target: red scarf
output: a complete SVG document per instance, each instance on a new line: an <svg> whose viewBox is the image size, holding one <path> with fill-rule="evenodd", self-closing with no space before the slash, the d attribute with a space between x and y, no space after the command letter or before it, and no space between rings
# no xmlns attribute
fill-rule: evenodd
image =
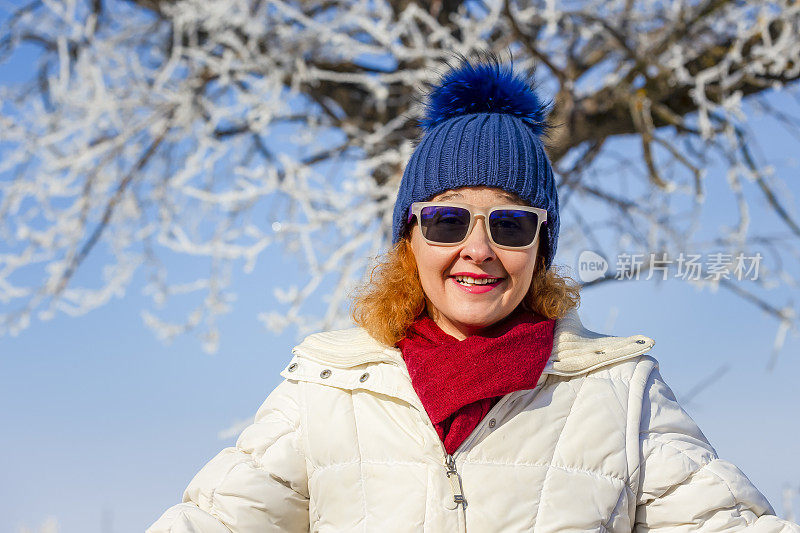
<svg viewBox="0 0 800 533"><path fill-rule="evenodd" d="M515 391L535 388L552 351L555 321L545 319L540 315L519 309L499 322L461 341L446 333L424 312L412 324L406 332L406 337L397 343L409 372L413 386L429 416L448 454L452 454L470 434L502 396Z"/></svg>

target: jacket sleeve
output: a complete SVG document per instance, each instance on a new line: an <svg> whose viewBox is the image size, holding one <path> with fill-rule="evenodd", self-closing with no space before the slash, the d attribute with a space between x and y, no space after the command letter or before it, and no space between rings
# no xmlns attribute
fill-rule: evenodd
<svg viewBox="0 0 800 533"><path fill-rule="evenodd" d="M664 382L656 365L651 371L644 390L640 427L640 465L639 484L634 531L679 532L712 532L731 531L800 533L800 526L777 518L772 507L741 470L731 463L721 459L692 419L678 404L672 391Z"/></svg>
<svg viewBox="0 0 800 533"><path fill-rule="evenodd" d="M307 532L309 528L308 506L309 498L306 465L302 450L300 432L300 412L296 398L298 383L284 380L271 393L257 412L254 422L241 433L234 447L224 449L202 468L194 477L183 494L183 502L170 508L148 529L146 533L232 533L257 531L262 532Z"/></svg>

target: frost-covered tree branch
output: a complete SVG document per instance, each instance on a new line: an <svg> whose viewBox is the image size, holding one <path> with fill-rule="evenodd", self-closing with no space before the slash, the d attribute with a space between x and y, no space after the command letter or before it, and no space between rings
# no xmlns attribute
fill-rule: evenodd
<svg viewBox="0 0 800 533"><path fill-rule="evenodd" d="M394 194L418 133L419 94L455 55L488 50L513 59L517 69L536 69L541 91L553 99L548 151L557 168L565 220L575 221L562 230L560 254L592 247L610 257L621 250L677 254L684 250L764 253L759 280L746 285L722 279L704 284L729 290L780 320L776 344L797 322L797 312L769 288L796 287L800 222L796 207L750 129L747 117L756 111L772 116L800 140L799 122L785 109L772 108L763 94L793 94L800 71L800 4L789 0L767 2L701 1L487 1L483 2L196 0L39 0L14 9L0 31L0 61L31 57L30 77L0 88L0 332L19 332L34 318L47 318L58 312L80 314L102 306L140 280L154 303L142 316L165 339L191 330L201 334L209 351L218 343L215 319L233 306L231 281L236 269L252 272L268 250L283 247L301 259L307 279L301 286L273 288L281 309L265 301L262 321L276 331L295 325L299 334L348 325L347 290L367 272L368 262L388 247ZM707 199L707 167L724 163L730 200L737 208L730 226L698 239L699 218ZM764 203L782 230L760 234L751 225L753 202ZM161 306L182 298L194 306L181 321L166 321ZM312 302L323 302L324 313L309 313ZM188 268L167 268L180 259Z"/></svg>

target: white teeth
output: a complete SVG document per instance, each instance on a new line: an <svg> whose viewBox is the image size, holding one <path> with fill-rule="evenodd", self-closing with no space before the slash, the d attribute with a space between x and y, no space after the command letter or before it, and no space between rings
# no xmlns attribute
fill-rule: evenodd
<svg viewBox="0 0 800 533"><path fill-rule="evenodd" d="M463 284L478 285L482 285L491 284L497 282L501 278L486 278L478 279L467 276L455 276L456 281Z"/></svg>

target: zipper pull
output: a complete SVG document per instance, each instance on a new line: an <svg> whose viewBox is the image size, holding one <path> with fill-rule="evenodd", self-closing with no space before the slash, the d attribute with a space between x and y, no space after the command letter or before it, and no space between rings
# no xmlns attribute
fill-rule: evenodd
<svg viewBox="0 0 800 533"><path fill-rule="evenodd" d="M444 462L444 466L446 467L446 474L450 483L453 494L453 501L456 508L458 505L462 505L466 510L467 502L463 494L463 490L460 475L457 471L455 461L452 455L446 454Z"/></svg>

